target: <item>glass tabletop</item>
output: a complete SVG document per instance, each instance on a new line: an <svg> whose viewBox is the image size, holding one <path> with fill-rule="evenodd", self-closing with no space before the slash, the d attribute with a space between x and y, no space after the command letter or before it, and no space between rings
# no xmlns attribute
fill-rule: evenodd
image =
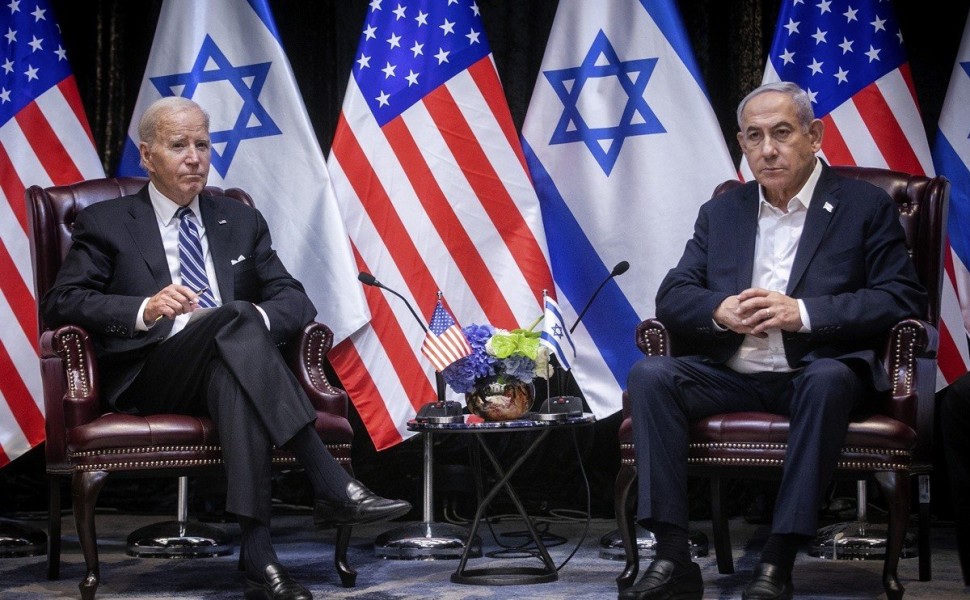
<svg viewBox="0 0 970 600"><path fill-rule="evenodd" d="M432 431L469 432L513 431L527 429L538 429L554 427L589 425L596 421L596 417L591 413L583 413L572 415L566 415L556 419L549 419L535 413L527 413L518 419L503 421L485 421L476 415L468 414L462 415L463 420L455 422L442 422L420 421L413 419L407 422L408 430L417 432Z"/></svg>

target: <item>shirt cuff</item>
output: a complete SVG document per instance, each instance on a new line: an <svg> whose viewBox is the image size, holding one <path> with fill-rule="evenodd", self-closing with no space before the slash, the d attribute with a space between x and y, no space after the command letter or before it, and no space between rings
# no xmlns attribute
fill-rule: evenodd
<svg viewBox="0 0 970 600"><path fill-rule="evenodd" d="M154 324L146 324L143 317L145 309L150 299L151 298L145 298L141 304L136 315L134 326L135 331L148 331Z"/></svg>
<svg viewBox="0 0 970 600"><path fill-rule="evenodd" d="M802 299L797 299L799 310L801 320L803 325L798 331L798 333L806 333L811 332L811 323L808 314L807 310L804 303Z"/></svg>
<svg viewBox="0 0 970 600"><path fill-rule="evenodd" d="M270 321L267 314L259 305L253 304L254 307L258 310L262 317L267 330L271 330Z"/></svg>

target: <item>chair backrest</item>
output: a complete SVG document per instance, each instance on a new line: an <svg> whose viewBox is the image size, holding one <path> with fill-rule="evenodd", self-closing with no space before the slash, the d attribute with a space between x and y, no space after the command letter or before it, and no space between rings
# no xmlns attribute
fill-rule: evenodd
<svg viewBox="0 0 970 600"><path fill-rule="evenodd" d="M942 176L932 177L913 175L885 169L843 166L832 166L832 170L843 176L866 181L886 191L897 204L908 250L913 260L920 280L928 292L929 298L927 314L920 317L935 327L939 326L941 295L944 267L944 254L950 182ZM729 180L717 186L714 196L742 184L736 180Z"/></svg>
<svg viewBox="0 0 970 600"><path fill-rule="evenodd" d="M74 184L44 188L35 185L26 190L25 195L27 207L31 256L34 275L35 299L39 302L50 288L71 245L71 237L77 214L84 208L94 203L135 193L148 183L146 177L119 177L81 181ZM225 190L210 185L205 192L211 195L226 195L253 207L253 201L247 193L237 188ZM39 333L46 330L42 317L38 315Z"/></svg>

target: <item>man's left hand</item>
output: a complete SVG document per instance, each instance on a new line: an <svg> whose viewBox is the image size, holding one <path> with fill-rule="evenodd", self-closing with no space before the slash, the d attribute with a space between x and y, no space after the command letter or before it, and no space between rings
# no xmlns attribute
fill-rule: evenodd
<svg viewBox="0 0 970 600"><path fill-rule="evenodd" d="M758 335L769 329L779 329L787 331L798 331L803 327L797 300L780 293L759 288L750 288L738 294L738 314L743 324L752 327L751 334Z"/></svg>

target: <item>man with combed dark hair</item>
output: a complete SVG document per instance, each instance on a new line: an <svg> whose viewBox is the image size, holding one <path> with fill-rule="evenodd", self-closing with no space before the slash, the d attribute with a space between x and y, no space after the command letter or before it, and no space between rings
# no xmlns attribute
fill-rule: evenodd
<svg viewBox="0 0 970 600"><path fill-rule="evenodd" d="M815 534L820 503L835 467L851 414L875 394L889 389L889 378L877 356L885 334L897 321L923 314L927 299L906 249L896 206L886 193L873 185L837 176L815 155L821 148L823 123L815 119L808 94L793 83L783 82L763 85L744 98L738 107L738 141L756 180L709 201L700 209L693 236L677 266L669 272L657 292L657 316L671 332L678 355L642 358L632 369L628 381L639 482L638 521L656 535L656 557L638 583L619 594L622 600L665 598L701 599L704 587L698 566L690 560L688 541L687 484L688 429L690 422L713 414L741 411L766 411L790 416L789 443L770 533L752 580L742 594L746 600L779 600L793 597L791 573L798 547Z"/></svg>
<svg viewBox="0 0 970 600"><path fill-rule="evenodd" d="M315 411L277 348L315 318L316 311L300 283L288 273L273 249L267 224L258 211L232 199L203 194L210 165L209 117L197 104L183 97L166 97L149 106L139 124L141 162L151 181L135 195L92 204L77 215L71 248L51 290L41 302L45 322L53 326L70 323L84 327L93 335L104 400L117 410L137 414L178 413L211 415L219 432L227 476L227 510L239 516L247 599L306 600L313 596L281 567L270 540L271 486L271 450L274 445L292 451L307 472L315 496L314 519L318 524L353 524L393 518L409 511L408 502L381 498L348 475L327 450L314 429ZM190 319L201 308L211 309L202 318Z"/></svg>

